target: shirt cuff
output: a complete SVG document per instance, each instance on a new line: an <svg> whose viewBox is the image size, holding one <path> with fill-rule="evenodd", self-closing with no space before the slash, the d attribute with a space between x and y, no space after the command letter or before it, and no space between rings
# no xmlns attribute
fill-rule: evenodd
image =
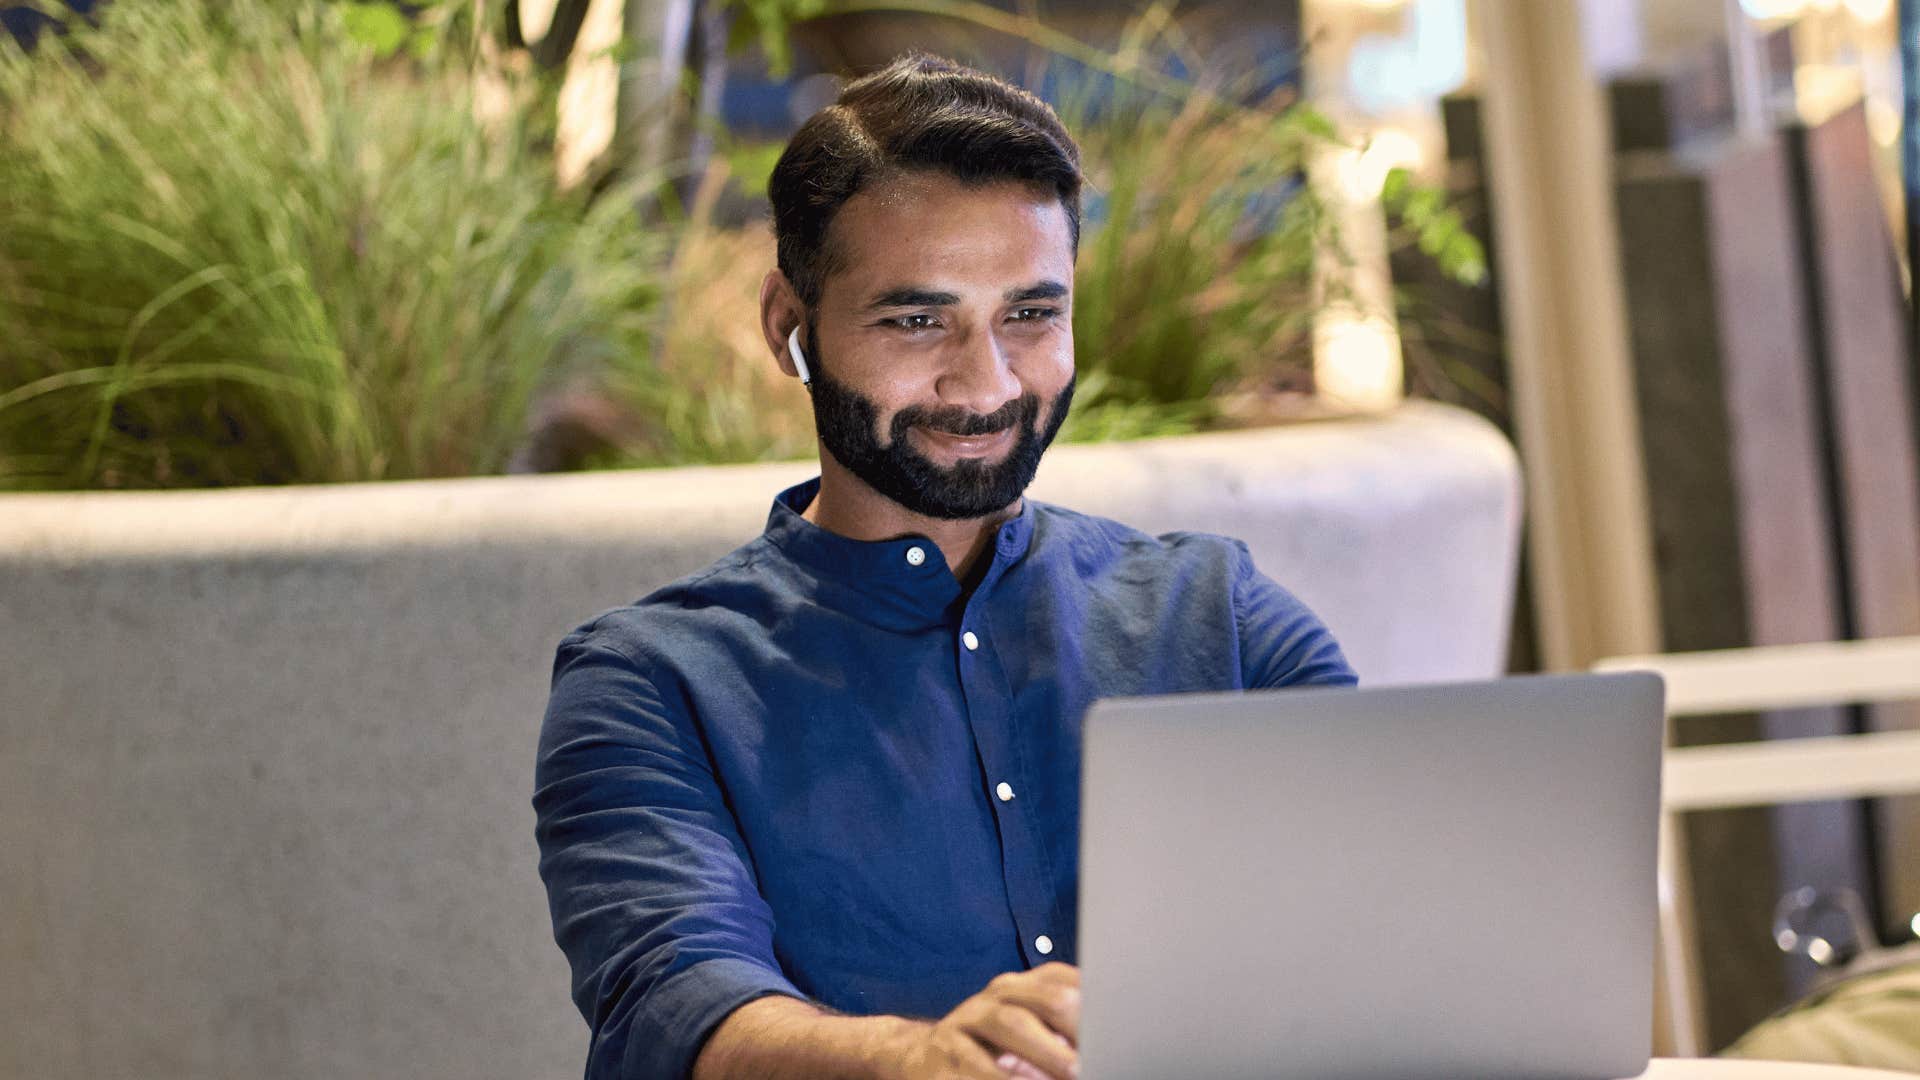
<svg viewBox="0 0 1920 1080"><path fill-rule="evenodd" d="M777 993L803 1000L807 999L784 975L752 961L736 958L715 958L685 968L654 987L641 1004L629 1033L629 1061L639 1067L635 1077L690 1077L696 1059L706 1040L731 1012L751 1000Z"/></svg>

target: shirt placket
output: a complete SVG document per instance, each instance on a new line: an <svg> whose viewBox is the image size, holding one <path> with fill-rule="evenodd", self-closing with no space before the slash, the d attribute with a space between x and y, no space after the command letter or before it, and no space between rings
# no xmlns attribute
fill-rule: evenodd
<svg viewBox="0 0 1920 1080"><path fill-rule="evenodd" d="M969 600L955 633L960 681L967 708L968 718L985 772L985 779L999 828L1004 883L1022 953L1030 967L1063 957L1061 945L1066 927L1053 925L1057 912L1048 883L1051 879L1036 822L1027 810L1033 793L1026 788L1031 778L1017 740L1010 689L998 653L999 644L988 619L986 598L1003 567L995 566Z"/></svg>

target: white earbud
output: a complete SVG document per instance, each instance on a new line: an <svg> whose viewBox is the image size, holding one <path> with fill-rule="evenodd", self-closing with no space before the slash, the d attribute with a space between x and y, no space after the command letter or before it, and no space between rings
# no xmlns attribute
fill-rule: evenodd
<svg viewBox="0 0 1920 1080"><path fill-rule="evenodd" d="M797 325L790 333L787 343L789 352L803 386L810 388L811 382L811 375L799 341L799 329Z"/></svg>

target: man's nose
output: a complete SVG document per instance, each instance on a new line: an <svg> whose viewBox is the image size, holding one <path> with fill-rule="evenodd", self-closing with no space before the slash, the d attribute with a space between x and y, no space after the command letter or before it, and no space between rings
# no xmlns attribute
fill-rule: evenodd
<svg viewBox="0 0 1920 1080"><path fill-rule="evenodd" d="M958 343L935 389L942 403L964 408L977 415L990 414L1021 395L1022 389L1011 368L1010 359L995 334L977 330Z"/></svg>

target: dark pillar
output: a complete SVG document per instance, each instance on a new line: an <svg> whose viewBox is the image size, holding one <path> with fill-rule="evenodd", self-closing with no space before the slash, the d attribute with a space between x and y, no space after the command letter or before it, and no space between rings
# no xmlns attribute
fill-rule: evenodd
<svg viewBox="0 0 1920 1080"><path fill-rule="evenodd" d="M1827 474L1828 514L1837 549L1842 638L1920 635L1920 453L1915 448L1915 403L1906 300L1901 291L1897 252L1882 210L1863 104L1857 103L1817 125L1788 127L1798 231L1798 262L1805 275L1812 336L1804 361L1825 415L1822 463ZM1903 926L1920 907L1920 798L1879 800L1874 808L1880 905L1883 924ZM1920 729L1920 703L1895 703L1861 710L1863 726L1876 730Z"/></svg>
<svg viewBox="0 0 1920 1080"><path fill-rule="evenodd" d="M1828 510L1819 389L1807 362L1812 339L1795 222L1790 157L1782 140L1737 141L1714 113L1728 98L1713 92L1716 72L1709 68L1671 76L1622 79L1613 88L1621 244L1666 649L1680 651L1832 640L1844 626ZM1722 1046L1775 1008L1807 974L1776 953L1769 932L1773 903L1783 889L1805 882L1858 885L1865 879L1864 817L1853 803L1690 815L1688 831L1710 1043ZM1849 722L1841 709L1681 720L1675 741L1692 744L1843 731Z"/></svg>
<svg viewBox="0 0 1920 1080"><path fill-rule="evenodd" d="M1399 317L1407 395L1448 402L1469 409L1494 423L1517 445L1508 360L1496 281L1498 272L1481 132L1481 108L1478 96L1463 94L1446 97L1442 102L1447 158L1444 185L1448 200L1486 254L1490 275L1480 284L1461 283L1442 273L1435 261L1410 244L1396 244L1389 258ZM1533 618L1530 568L1523 539L1510 638L1508 670L1517 673L1540 669ZM1399 231L1400 222L1388 217L1389 236Z"/></svg>

